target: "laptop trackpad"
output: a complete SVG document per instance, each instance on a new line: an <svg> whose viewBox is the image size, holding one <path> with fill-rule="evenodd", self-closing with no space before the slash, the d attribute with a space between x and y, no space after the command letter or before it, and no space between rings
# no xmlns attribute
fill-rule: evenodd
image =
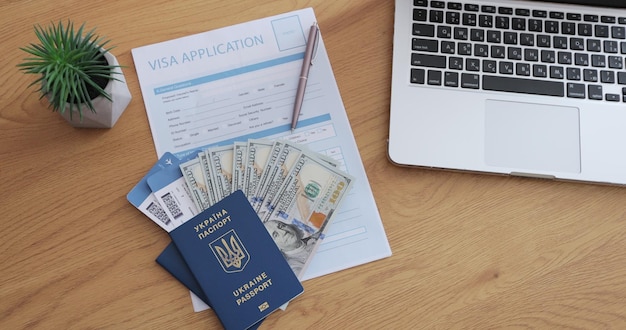
<svg viewBox="0 0 626 330"><path fill-rule="evenodd" d="M506 101L486 100L485 125L486 129L485 144L485 160L488 165L511 168L515 171L519 169L531 171L566 172L581 172L579 122L579 108Z"/></svg>

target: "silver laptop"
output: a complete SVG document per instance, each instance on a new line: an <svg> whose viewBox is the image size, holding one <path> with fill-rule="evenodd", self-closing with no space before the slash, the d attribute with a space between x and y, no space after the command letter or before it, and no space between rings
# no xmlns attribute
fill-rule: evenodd
<svg viewBox="0 0 626 330"><path fill-rule="evenodd" d="M626 184L626 0L523 1L511 0L460 0L456 1L412 0L396 0L389 140L388 155L392 162L401 165L616 184Z"/></svg>

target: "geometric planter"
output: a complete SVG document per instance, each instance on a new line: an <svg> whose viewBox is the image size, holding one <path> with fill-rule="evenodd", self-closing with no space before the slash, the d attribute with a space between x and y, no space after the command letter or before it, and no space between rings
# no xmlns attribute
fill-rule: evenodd
<svg viewBox="0 0 626 330"><path fill-rule="evenodd" d="M69 104L66 103L64 112L60 115L74 127L97 128L109 128L113 127L132 99L131 95L121 68L117 67L112 71L119 72L111 75L116 79L110 79L104 90L112 97L112 102L102 96L98 96L91 101L96 111L95 113L85 104L80 105L82 113L82 122L79 114L75 109L70 120L70 113ZM114 55L107 51L104 55L109 64L113 66L119 66L119 63Z"/></svg>

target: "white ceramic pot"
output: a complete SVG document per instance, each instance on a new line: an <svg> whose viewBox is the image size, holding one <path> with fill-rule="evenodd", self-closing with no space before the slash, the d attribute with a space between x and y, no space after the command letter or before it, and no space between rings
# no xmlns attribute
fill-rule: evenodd
<svg viewBox="0 0 626 330"><path fill-rule="evenodd" d="M113 127L130 102L132 98L123 73L119 67L115 67L114 71L119 73L113 75L114 79L110 79L104 90L112 97L112 102L101 95L93 99L92 103L96 111L95 113L85 104L80 105L83 114L81 122L80 115L76 110L72 115L72 120L70 117L69 104L66 104L65 111L60 115L74 127L99 128L109 128ZM119 63L114 55L107 51L104 55L110 65L119 66Z"/></svg>

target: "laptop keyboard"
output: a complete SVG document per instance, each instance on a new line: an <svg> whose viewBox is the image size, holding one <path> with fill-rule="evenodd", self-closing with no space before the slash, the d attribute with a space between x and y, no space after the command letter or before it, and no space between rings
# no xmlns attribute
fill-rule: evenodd
<svg viewBox="0 0 626 330"><path fill-rule="evenodd" d="M624 69L626 49L626 17L606 16L580 12L562 11L549 11L528 7L498 6L468 2L413 0L413 28L410 83L451 88L483 90L575 98L612 102L626 102L626 73Z"/></svg>

